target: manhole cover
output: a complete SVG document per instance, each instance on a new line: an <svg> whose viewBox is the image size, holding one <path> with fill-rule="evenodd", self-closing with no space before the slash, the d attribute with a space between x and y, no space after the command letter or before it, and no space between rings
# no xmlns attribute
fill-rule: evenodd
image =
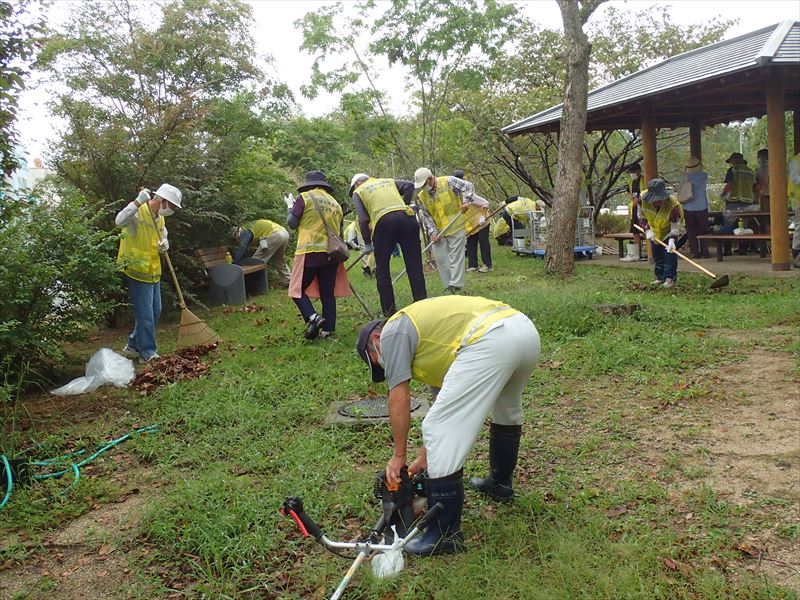
<svg viewBox="0 0 800 600"><path fill-rule="evenodd" d="M346 403L338 408L338 413L344 417L355 418L386 418L389 416L388 403L388 399L384 397L375 397ZM419 409L421 405L419 401L412 397L411 402L411 412Z"/></svg>

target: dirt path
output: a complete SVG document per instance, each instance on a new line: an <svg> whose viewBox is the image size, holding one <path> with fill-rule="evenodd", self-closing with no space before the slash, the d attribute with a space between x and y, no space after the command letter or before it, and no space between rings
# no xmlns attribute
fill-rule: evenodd
<svg viewBox="0 0 800 600"><path fill-rule="evenodd" d="M118 502L102 505L67 524L64 528L51 534L43 543L43 550L21 565L0 571L0 599L73 600L88 598L99 600L115 600L132 597L133 584L136 580L130 569L128 553L135 552L134 537L146 503L154 497L153 489L135 487L137 481L144 475L144 471L132 471L128 473L130 484L128 493Z"/></svg>
<svg viewBox="0 0 800 600"><path fill-rule="evenodd" d="M724 334L735 339L741 348L747 348L747 358L742 362L715 369L699 369L686 380L689 385L708 386L709 396L681 402L672 410L658 411L640 433L647 461L662 468L669 464L676 466L674 484L676 491L695 489L702 484L709 486L720 500L746 509L749 519L770 524L745 536L738 547L744 559L739 566L748 570L770 575L776 583L800 590L800 445L800 382L795 356L755 346L757 340L738 334Z"/></svg>

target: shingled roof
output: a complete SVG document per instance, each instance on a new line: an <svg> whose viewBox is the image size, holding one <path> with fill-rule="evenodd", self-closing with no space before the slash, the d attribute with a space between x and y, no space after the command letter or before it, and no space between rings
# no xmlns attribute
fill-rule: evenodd
<svg viewBox="0 0 800 600"><path fill-rule="evenodd" d="M657 127L687 126L694 121L701 121L708 126L766 114L766 83L771 73L780 73L785 87L785 99L789 108L800 107L800 21L785 21L778 24L675 56L589 92L586 130L639 129L641 122L641 111L644 106L652 107ZM513 135L526 133L558 131L563 104L553 107L504 127L502 132Z"/></svg>

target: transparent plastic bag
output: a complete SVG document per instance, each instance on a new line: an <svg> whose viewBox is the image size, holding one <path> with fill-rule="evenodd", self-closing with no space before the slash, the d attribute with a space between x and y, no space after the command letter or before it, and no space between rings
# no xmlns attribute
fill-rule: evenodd
<svg viewBox="0 0 800 600"><path fill-rule="evenodd" d="M77 378L65 385L51 391L52 394L60 396L75 395L93 391L103 385L112 384L117 387L126 387L132 380L134 376L134 367L132 361L108 348L102 348L93 355L87 364L85 376Z"/></svg>

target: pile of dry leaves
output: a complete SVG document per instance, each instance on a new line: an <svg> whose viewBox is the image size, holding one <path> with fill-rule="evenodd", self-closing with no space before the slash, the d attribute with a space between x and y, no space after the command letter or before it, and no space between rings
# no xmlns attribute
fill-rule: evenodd
<svg viewBox="0 0 800 600"><path fill-rule="evenodd" d="M173 354L157 358L147 363L136 375L129 387L144 394L148 394L163 386L176 381L186 379L196 379L204 376L210 366L209 362L205 362L199 359L218 347L218 342L196 346L179 350Z"/></svg>

